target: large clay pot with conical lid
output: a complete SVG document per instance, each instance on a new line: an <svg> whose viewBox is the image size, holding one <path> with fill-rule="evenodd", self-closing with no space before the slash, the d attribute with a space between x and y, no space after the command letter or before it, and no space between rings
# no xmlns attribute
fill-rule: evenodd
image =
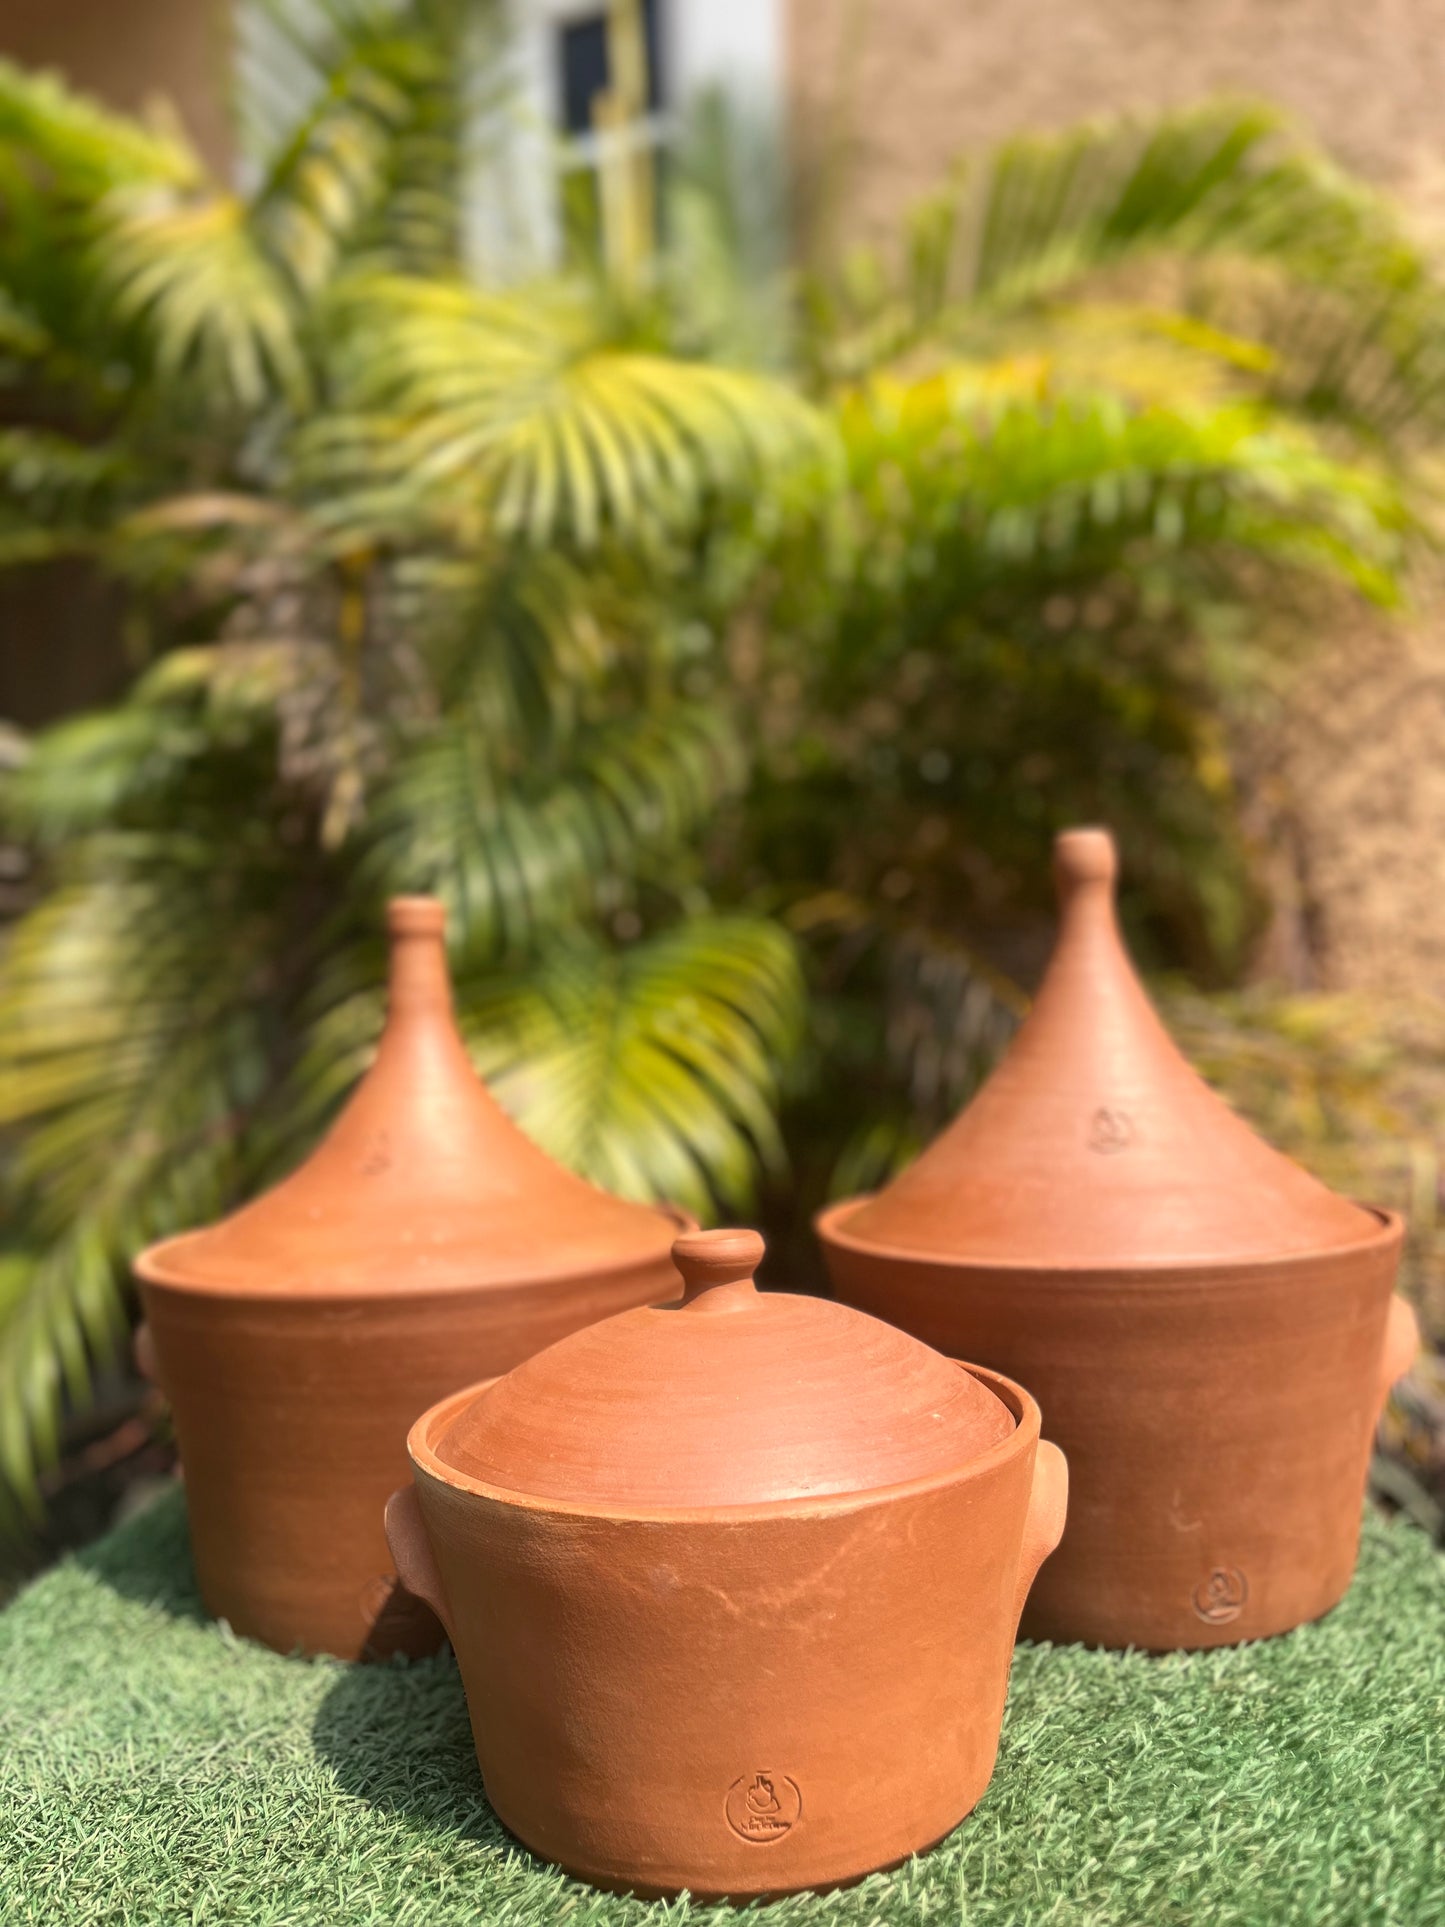
<svg viewBox="0 0 1445 1927"><path fill-rule="evenodd" d="M1039 1441L1038 1407L1006 1379L953 1363L895 1329L835 1303L754 1289L762 1242L753 1232L690 1233L673 1248L687 1291L681 1306L631 1311L565 1339L496 1383L456 1394L419 1419L408 1440L415 1479L388 1506L388 1533L403 1579L435 1604L459 1656L485 1788L502 1821L535 1852L607 1888L742 1897L843 1881L901 1858L946 1834L979 1799L992 1773L1020 1602L1062 1526L1067 1481L1061 1455Z"/></svg>
<svg viewBox="0 0 1445 1927"><path fill-rule="evenodd" d="M418 1413L456 1384L503 1372L582 1324L680 1290L668 1251L683 1219L607 1195L557 1166L506 1117L474 1073L453 1023L440 904L427 899L399 899L388 910L391 955L387 1022L376 1059L323 1143L290 1178L219 1224L154 1245L136 1263L158 1374L171 1399L184 1470L197 1575L206 1605L239 1631L278 1647L357 1657L436 1646L442 1634L430 1612L399 1590L384 1539L381 1506L406 1469L405 1434Z"/></svg>
<svg viewBox="0 0 1445 1927"><path fill-rule="evenodd" d="M1115 848L1105 831L1078 829L1058 838L1055 862L1062 911L1058 943L1036 1002L1005 1059L952 1126L883 1192L825 1210L818 1228L838 1295L949 1351L980 1359L1027 1384L1069 1457L1074 1485L1068 1533L1031 1598L1023 1629L1036 1636L1159 1649L1216 1645L1280 1632L1323 1613L1344 1593L1353 1571L1371 1437L1388 1385L1407 1368L1416 1341L1413 1314L1392 1291L1403 1230L1398 1217L1339 1197L1261 1140L1189 1067L1164 1030L1129 962L1114 918Z"/></svg>

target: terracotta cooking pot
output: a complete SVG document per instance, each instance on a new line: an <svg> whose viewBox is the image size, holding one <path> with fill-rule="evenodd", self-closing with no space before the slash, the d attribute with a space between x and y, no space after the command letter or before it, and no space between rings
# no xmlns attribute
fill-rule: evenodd
<svg viewBox="0 0 1445 1927"><path fill-rule="evenodd" d="M945 1835L979 1800L992 1774L1019 1605L1063 1525L1067 1478L1061 1454L1040 1440L1038 1406L1007 1379L952 1363L898 1331L835 1303L754 1289L762 1242L753 1232L689 1233L673 1247L687 1290L681 1306L632 1311L566 1339L493 1384L452 1395L418 1420L408 1440L415 1479L387 1507L388 1537L405 1582L435 1605L458 1653L487 1795L505 1824L536 1853L606 1888L743 1897L844 1881L895 1861Z"/></svg>
<svg viewBox="0 0 1445 1927"><path fill-rule="evenodd" d="M154 1245L136 1262L158 1376L170 1396L184 1469L197 1576L208 1607L239 1631L274 1646L353 1657L435 1648L443 1636L431 1613L398 1588L381 1528L382 1503L406 1470L405 1433L417 1413L457 1383L504 1371L581 1324L679 1290L668 1249L684 1219L612 1198L559 1167L512 1125L474 1074L452 1019L440 903L400 898L388 910L391 953L388 1019L375 1062L321 1146L288 1180L218 1225Z"/></svg>
<svg viewBox="0 0 1445 1927"><path fill-rule="evenodd" d="M981 1359L1030 1386L1069 1458L1074 1482L1068 1533L1030 1600L1023 1631L1036 1636L1158 1649L1217 1645L1281 1632L1330 1609L1352 1578L1371 1437L1389 1384L1407 1369L1417 1340L1413 1313L1391 1293L1403 1232L1397 1216L1343 1200L1267 1145L1191 1071L1163 1029L1126 957L1114 914L1115 850L1105 831L1078 829L1057 840L1062 930L1041 991L1011 1050L973 1101L920 1159L878 1195L827 1209L817 1224L837 1294L947 1351Z"/></svg>

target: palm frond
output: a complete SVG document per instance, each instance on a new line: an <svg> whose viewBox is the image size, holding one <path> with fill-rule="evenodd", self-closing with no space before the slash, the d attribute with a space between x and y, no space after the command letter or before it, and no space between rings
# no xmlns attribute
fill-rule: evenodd
<svg viewBox="0 0 1445 1927"><path fill-rule="evenodd" d="M746 1210L760 1169L778 1170L784 1158L775 1115L783 1076L802 1036L804 992L796 945L781 925L756 917L699 915L616 950L580 931L550 938L533 962L501 971L453 962L459 1020L478 1071L518 1123L562 1163L623 1196L672 1202L707 1220L721 1209ZM318 989L317 1012L296 1070L286 1114L313 1135L370 1061L382 1020L379 968L359 973L342 957Z"/></svg>
<svg viewBox="0 0 1445 1927"><path fill-rule="evenodd" d="M356 353L352 391L358 411L385 426L368 434L364 421L333 424L311 440L312 471L320 485L361 456L365 465L351 485L405 480L414 491L483 506L498 532L542 544L566 537L588 547L604 532L635 533L690 518L708 491L733 490L822 440L819 419L788 388L760 376L609 344L598 336L596 309L568 290L532 291L525 300L485 295L463 284L368 276L346 289L344 312Z"/></svg>
<svg viewBox="0 0 1445 1927"><path fill-rule="evenodd" d="M395 252L410 269L455 266L457 174L460 164L458 115L459 49L392 8L371 7L349 16L334 15L325 38L309 50L317 70L316 94L274 153L251 204L253 224L268 253L281 262L298 288L313 295L332 278L345 250L354 245L371 254Z"/></svg>
<svg viewBox="0 0 1445 1927"><path fill-rule="evenodd" d="M662 182L668 240L659 265L677 343L685 350L776 373L789 369L797 346L786 152L778 127L718 89L705 92L689 103Z"/></svg>
<svg viewBox="0 0 1445 1927"><path fill-rule="evenodd" d="M1037 581L1100 565L1102 557L1127 561L1131 542L1144 541L1161 551L1235 550L1335 577L1382 602L1395 600L1406 544L1416 526L1399 487L1370 463L1332 458L1306 430L1257 405L1130 407L1115 395L1070 396L1026 403L1014 398L983 411L967 373L909 385L876 384L845 409L845 430L861 512L896 520L903 477L907 512L916 519L913 565L926 576L939 543L970 559L981 583L1017 571Z"/></svg>
<svg viewBox="0 0 1445 1927"><path fill-rule="evenodd" d="M56 73L32 71L0 58L0 148L8 166L49 196L79 205L118 187L139 182L185 188L196 185L201 173L194 152L175 129L111 111L65 84Z"/></svg>
<svg viewBox="0 0 1445 1927"><path fill-rule="evenodd" d="M823 363L837 375L858 375L933 342L973 353L981 329L1071 295L1104 273L1141 263L1251 265L1310 307L1323 295L1387 356L1397 378L1435 409L1443 394L1432 348L1441 331L1441 297L1428 263L1386 201L1340 171L1276 109L1259 103L1218 100L1161 114L1109 116L1057 134L1015 137L973 164L961 161L950 184L919 207L899 274L872 264L834 286L814 288ZM1226 328L1247 334L1237 301L1224 307Z"/></svg>
<svg viewBox="0 0 1445 1927"><path fill-rule="evenodd" d="M779 926L756 918L695 918L615 953L580 940L555 946L532 976L462 980L460 995L470 1048L497 1095L528 1132L566 1164L624 1196L673 1201L707 1220L723 1207L745 1210L760 1164L776 1167L783 1156L774 1116L781 1072L801 1033L802 980L792 943Z"/></svg>
<svg viewBox="0 0 1445 1927"><path fill-rule="evenodd" d="M169 841L172 859L129 877L115 861L51 894L12 931L0 971L0 1128L24 1127L6 1177L12 1242L6 1261L22 1282L0 1316L0 1486L9 1508L33 1504L37 1471L55 1458L61 1400L85 1398L93 1368L111 1353L126 1327L126 1277L134 1251L158 1233L214 1215L238 1184L238 1119L258 1091L265 1039L254 996L255 932L232 922L226 962L218 967L213 944L215 904L193 885L209 846L179 830ZM190 872L190 893L175 887Z"/></svg>
<svg viewBox="0 0 1445 1927"><path fill-rule="evenodd" d="M676 704L582 730L567 744L565 758L551 770L505 767L490 732L460 719L422 737L406 751L377 799L373 820L376 845L370 871L382 890L428 890L447 903L462 942L477 955L524 951L559 920L612 896L655 853L675 850L693 838L724 797L739 790L745 766L738 737L728 718L711 705Z"/></svg>
<svg viewBox="0 0 1445 1927"><path fill-rule="evenodd" d="M181 197L148 186L116 192L98 209L95 248L101 279L122 322L137 326L152 347L157 375L164 381L182 375L216 383L224 396L245 409L263 408L278 390L299 402L310 384L298 334L298 317L282 274L257 243L243 200L220 192Z"/></svg>

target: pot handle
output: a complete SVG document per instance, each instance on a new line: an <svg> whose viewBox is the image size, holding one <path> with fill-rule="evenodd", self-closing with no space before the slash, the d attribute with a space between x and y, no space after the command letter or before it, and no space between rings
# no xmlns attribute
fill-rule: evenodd
<svg viewBox="0 0 1445 1927"><path fill-rule="evenodd" d="M1390 1301L1381 1365L1381 1374L1378 1392L1377 1420L1383 1414L1384 1406L1393 1385L1409 1371L1420 1345L1420 1333L1417 1315L1408 1301L1396 1292Z"/></svg>
<svg viewBox="0 0 1445 1927"><path fill-rule="evenodd" d="M1067 1508L1069 1480L1067 1461L1060 1448L1048 1440L1040 1440L1036 1454L1033 1480L1020 1555L1014 1617L1017 1624L1034 1581L1043 1562L1058 1545L1064 1530Z"/></svg>
<svg viewBox="0 0 1445 1927"><path fill-rule="evenodd" d="M386 1503L384 1521L387 1542L399 1576L406 1590L429 1606L452 1639L452 1621L440 1574L422 1516L414 1483L395 1490Z"/></svg>

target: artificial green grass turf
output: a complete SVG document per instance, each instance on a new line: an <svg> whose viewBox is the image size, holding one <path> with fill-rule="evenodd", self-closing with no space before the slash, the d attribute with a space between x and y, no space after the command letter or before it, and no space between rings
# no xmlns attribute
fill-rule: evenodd
<svg viewBox="0 0 1445 1927"><path fill-rule="evenodd" d="M31 1588L0 1616L0 1922L95 1927L100 1923L389 1924L474 1922L511 1927L557 1922L625 1927L716 1918L732 1910L604 1897L536 1861L502 1831L483 1799L457 1673L450 1659L380 1669L283 1659L205 1620L195 1595L178 1493ZM998 1769L982 1805L935 1851L848 1890L775 1902L745 1917L786 1924L1108 1927L1354 1927L1445 1923L1445 1564L1416 1529L1369 1516L1355 1589L1328 1620L1272 1643L1162 1659L1023 1645L1017 1654Z"/></svg>

